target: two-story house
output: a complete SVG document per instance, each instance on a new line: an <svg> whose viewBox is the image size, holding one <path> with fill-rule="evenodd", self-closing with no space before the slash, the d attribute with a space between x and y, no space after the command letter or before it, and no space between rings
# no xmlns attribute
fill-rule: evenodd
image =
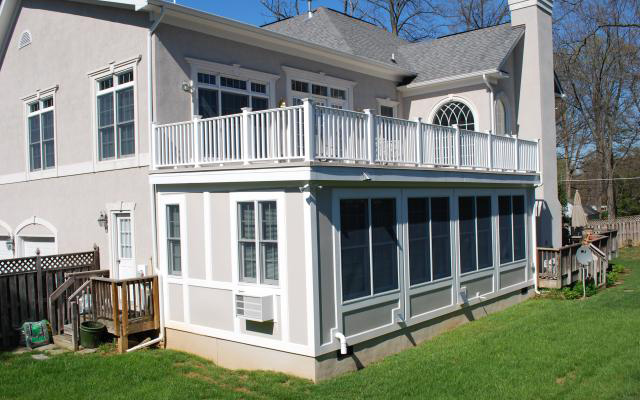
<svg viewBox="0 0 640 400"><path fill-rule="evenodd" d="M96 242L106 254L101 261L117 278L152 272L161 276L162 338L168 347L199 353L227 367L274 369L318 380L350 370L418 343L446 329L527 298L535 283L535 246L560 245L560 215L556 179L551 0L509 0L512 23L410 44L369 23L323 8L259 28L159 0L4 0L0 6L0 88L4 89L0 102L0 255L7 257L84 250Z"/></svg>

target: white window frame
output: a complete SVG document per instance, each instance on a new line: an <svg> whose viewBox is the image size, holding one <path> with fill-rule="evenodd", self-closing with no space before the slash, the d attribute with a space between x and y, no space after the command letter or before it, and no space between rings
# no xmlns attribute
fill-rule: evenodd
<svg viewBox="0 0 640 400"><path fill-rule="evenodd" d="M525 191L500 191L496 193L496 207L497 212L496 217L497 218L496 223L497 240L498 244L497 249L497 259L493 262L502 269L512 266L519 266L524 263L527 263L531 256L529 252L530 251L529 214L528 198ZM513 260L505 263L501 263L500 254L501 249L500 240L500 231L499 220L500 216L499 205L499 198L503 196L510 197L511 207L511 248ZM524 205L524 242L525 246L524 250L525 258L523 259L515 260L515 239L514 220L513 197L517 196L523 196Z"/></svg>
<svg viewBox="0 0 640 400"><path fill-rule="evenodd" d="M238 236L236 240L238 243L238 272L240 281L246 283L259 283L263 285L267 285L278 286L280 273L279 269L280 249L278 248L278 280L268 279L265 276L264 265L260 246L264 243L274 243L273 239L268 241L263 238L262 231L261 204L271 202L276 203L276 210L277 216L282 210L277 209L277 201L273 200L256 200L254 201L241 201L236 203L236 208L243 204L253 204L254 208L254 239L241 239L239 235L241 222L239 212L237 215ZM253 243L255 247L256 278L244 278L240 264L241 259L240 255L240 243ZM279 238L274 241L277 247L279 242Z"/></svg>
<svg viewBox="0 0 640 400"><path fill-rule="evenodd" d="M233 271L233 282L236 286L270 289L279 289L286 286L287 263L286 234L286 223L285 216L286 208L284 192L267 191L265 192L249 192L231 193L229 197L231 214L231 234L233 239L231 241L231 255ZM265 283L261 276L262 272L258 253L260 247L256 247L256 282L249 282L241 280L239 253L239 222L238 203L252 202L256 203L256 218L258 212L257 203L267 201L275 201L277 210L277 235L278 257L278 276L279 278L277 283ZM256 240L257 246L259 235L256 231Z"/></svg>
<svg viewBox="0 0 640 400"><path fill-rule="evenodd" d="M191 88L192 108L191 115L198 115L199 111L198 88L217 90L218 94L218 107L220 112L222 106L221 99L221 91L249 96L248 108L251 106L253 96L269 100L267 109L275 107L275 88L276 82L281 76L245 68L237 64L229 65L198 59L187 57L186 60L189 64L191 68L191 79L189 83ZM221 77L243 80L247 82L247 89L243 90L221 86L220 81ZM198 82L198 72L216 76L216 85L205 84ZM261 84L266 86L266 93L251 92L251 83Z"/></svg>
<svg viewBox="0 0 640 400"><path fill-rule="evenodd" d="M388 107L393 109L393 118L399 118L398 115L398 108L399 102L397 101L392 100L389 98L376 98L378 105L378 115L382 115L382 114L381 110L383 106Z"/></svg>
<svg viewBox="0 0 640 400"><path fill-rule="evenodd" d="M429 124L434 124L435 116L439 109L447 103L452 102L459 102L465 105L470 109L474 119L474 125L475 131L479 132L481 124L480 120L479 115L476 108L472 102L465 98L458 95L453 95L451 94L437 102L430 112L428 120Z"/></svg>
<svg viewBox="0 0 640 400"><path fill-rule="evenodd" d="M97 70L88 73L92 96L92 100L91 104L93 148L93 157L94 171L100 171L136 167L141 165L140 144L140 116L139 111L138 84L139 75L138 68L141 56L137 56L120 62L114 62ZM114 97L114 157L109 159L100 160L99 155L98 121L97 108L97 98L101 95L123 89L133 86L134 106L134 154L129 156L122 157L118 157L117 140L117 119L115 114L117 113L117 103ZM133 81L122 85L117 85L117 75L129 71L130 69L133 73ZM112 76L115 81L111 89L99 90L99 82Z"/></svg>
<svg viewBox="0 0 640 400"><path fill-rule="evenodd" d="M33 94L22 98L23 104L25 126L24 131L25 137L26 155L25 168L27 180L55 177L58 176L58 169L59 163L58 154L57 119L56 114L57 98L56 94L59 87L60 86L56 85L46 89L37 91ZM46 169L42 164L40 170L31 171L30 164L29 122L29 118L49 111L53 111L53 127L54 157L54 166ZM53 106L44 110L40 107L39 111L30 113L30 105L36 102L41 102L49 98L53 98ZM42 160L42 151L41 158Z"/></svg>
<svg viewBox="0 0 640 400"><path fill-rule="evenodd" d="M117 221L116 216L120 214L128 214L131 221L131 235L132 259L136 262L135 226L135 213L136 203L134 202L118 201L120 202L108 203L106 205L107 217L107 226L110 231L109 234L109 247L110 263L112 270L112 274L118 278L119 270L117 263L119 250L118 245L120 239L116 237L118 232L116 225Z"/></svg>
<svg viewBox="0 0 640 400"><path fill-rule="evenodd" d="M282 66L286 76L286 88L287 98L286 103L289 107L294 105L294 98L301 99L308 98L326 102L324 106L335 107L339 106L350 111L354 109L353 89L357 83L353 81L343 79L327 75L321 72L316 73L287 66ZM292 90L292 81L300 81L309 84L309 92L299 92ZM323 96L312 94L312 85L317 85L326 86L328 91L328 96ZM346 99L344 100L331 97L331 88L335 89L344 90L346 94Z"/></svg>
<svg viewBox="0 0 640 400"><path fill-rule="evenodd" d="M187 207L186 198L184 194L164 194L158 196L158 224L157 226L159 234L159 264L161 273L174 281L181 281L189 278L188 242ZM180 238L181 268L180 275L170 273L168 260L167 237L167 216L166 211L168 205L177 205L179 208Z"/></svg>

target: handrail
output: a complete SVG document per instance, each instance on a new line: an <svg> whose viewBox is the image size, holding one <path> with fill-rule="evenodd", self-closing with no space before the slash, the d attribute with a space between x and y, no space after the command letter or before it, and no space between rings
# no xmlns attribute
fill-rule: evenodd
<svg viewBox="0 0 640 400"><path fill-rule="evenodd" d="M91 282L90 280L87 280L74 292L68 297L72 300L70 301L74 301L80 294Z"/></svg>

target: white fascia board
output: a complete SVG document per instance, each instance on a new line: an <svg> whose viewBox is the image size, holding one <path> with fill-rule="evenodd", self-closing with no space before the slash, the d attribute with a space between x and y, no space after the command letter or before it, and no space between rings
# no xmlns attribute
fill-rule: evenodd
<svg viewBox="0 0 640 400"><path fill-rule="evenodd" d="M418 83L411 83L407 85L398 87L398 91L402 93L405 96L419 95L447 89L453 89L478 84L484 84L483 76L487 76L488 78L499 79L507 78L509 75L497 69L492 69L454 76L446 77Z"/></svg>
<svg viewBox="0 0 640 400"><path fill-rule="evenodd" d="M414 76L415 72L399 67L394 67L378 61L336 50L304 41L227 18L185 7L177 4L167 3L157 0L146 0L149 6L165 7L167 13L163 23L169 24L238 42L245 43L288 54L293 54L297 56L351 70L393 80L399 80L408 76Z"/></svg>

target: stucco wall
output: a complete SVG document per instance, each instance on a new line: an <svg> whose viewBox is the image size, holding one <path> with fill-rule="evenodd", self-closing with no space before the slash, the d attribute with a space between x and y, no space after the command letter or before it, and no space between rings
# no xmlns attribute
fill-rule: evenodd
<svg viewBox="0 0 640 400"><path fill-rule="evenodd" d="M0 98L0 130L3 144L0 148L0 176L11 175L15 180L27 171L27 157L25 105L22 98L54 86L60 86L55 95L55 123L57 158L56 163L61 173L70 170L91 170L93 162L94 134L94 80L87 75L91 72L106 67L113 62L117 63L138 56L143 56L136 69L137 79L136 93L139 148L139 153L148 153L148 143L146 103L147 78L146 71L146 37L148 22L146 14L109 7L104 7L65 1L23 0L0 71L0 87L2 91ZM33 43L21 49L17 49L21 33L26 30L30 31Z"/></svg>

